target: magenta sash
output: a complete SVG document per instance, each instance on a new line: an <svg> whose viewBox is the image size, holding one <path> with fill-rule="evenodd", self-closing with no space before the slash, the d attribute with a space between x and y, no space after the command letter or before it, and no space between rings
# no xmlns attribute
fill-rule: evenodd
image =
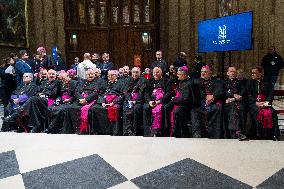
<svg viewBox="0 0 284 189"><path fill-rule="evenodd" d="M138 97L138 92L132 92L131 95L131 99L132 101L136 101Z"/></svg>
<svg viewBox="0 0 284 189"><path fill-rule="evenodd" d="M54 105L55 99L48 98L48 106L51 106L53 103Z"/></svg>
<svg viewBox="0 0 284 189"><path fill-rule="evenodd" d="M118 107L115 105L113 106L109 106L108 109L108 120L110 123L118 121L119 115L118 111Z"/></svg>
<svg viewBox="0 0 284 189"><path fill-rule="evenodd" d="M64 92L62 96L62 100L65 101L63 100L67 100L71 98L70 95L69 96L67 92Z"/></svg>
<svg viewBox="0 0 284 189"><path fill-rule="evenodd" d="M89 108L96 102L95 100L93 101L92 102L88 104L83 106L81 109L81 114L80 119L81 117L80 131L81 133L86 132L87 132L88 128L88 112ZM88 95L88 93L83 92L82 95L83 98L86 98Z"/></svg>
<svg viewBox="0 0 284 189"><path fill-rule="evenodd" d="M162 125L162 104L159 104L155 106L152 110L152 118L153 116L152 128L151 126L152 130L154 130L161 129ZM153 96L155 97L155 100L160 100L164 95L164 90L161 88L156 88L158 89L154 89L152 95Z"/></svg>
<svg viewBox="0 0 284 189"><path fill-rule="evenodd" d="M108 94L105 96L106 102L106 103L110 103L114 101L117 97L117 95L113 94Z"/></svg>
<svg viewBox="0 0 284 189"><path fill-rule="evenodd" d="M171 138L173 134L174 124L174 111L180 106L175 105L174 106L170 114L170 122L171 126L170 131L170 136ZM180 97L181 95L180 91L177 89L176 90L176 96L174 97Z"/></svg>
<svg viewBox="0 0 284 189"><path fill-rule="evenodd" d="M146 73L143 75L145 79L150 79L151 78L151 74L150 73Z"/></svg>
<svg viewBox="0 0 284 189"><path fill-rule="evenodd" d="M118 108L115 104L114 106L109 106L107 107L108 113L108 121L111 122L115 122L117 121L119 116L118 112ZM117 97L117 95L113 94L108 94L105 96L106 102L107 103L112 103Z"/></svg>
<svg viewBox="0 0 284 189"><path fill-rule="evenodd" d="M81 133L86 132L87 132L88 128L88 111L91 106L97 101L96 100L92 101L92 102L88 104L83 106L81 109L81 118L80 131Z"/></svg>
<svg viewBox="0 0 284 189"><path fill-rule="evenodd" d="M258 94L256 98L257 103L258 102L261 102L265 101L266 97L264 94Z"/></svg>
<svg viewBox="0 0 284 189"><path fill-rule="evenodd" d="M272 110L269 108L260 108L258 112L257 118L257 122L258 120L261 124L262 128L266 128L271 129L273 124L271 123L273 122L272 119Z"/></svg>

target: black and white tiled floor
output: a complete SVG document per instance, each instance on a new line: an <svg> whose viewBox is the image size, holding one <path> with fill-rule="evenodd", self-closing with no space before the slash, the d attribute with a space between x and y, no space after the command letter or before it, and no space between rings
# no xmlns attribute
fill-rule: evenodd
<svg viewBox="0 0 284 189"><path fill-rule="evenodd" d="M250 141L240 142L233 140L184 139L162 138L124 137L63 135L0 133L0 188L26 189L35 188L118 188L126 189L131 188L203 188L234 188L243 189L250 188L269 189L284 188L284 143L269 141Z"/></svg>

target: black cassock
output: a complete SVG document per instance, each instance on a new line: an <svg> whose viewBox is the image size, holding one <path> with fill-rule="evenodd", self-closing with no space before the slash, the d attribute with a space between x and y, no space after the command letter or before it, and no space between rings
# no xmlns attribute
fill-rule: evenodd
<svg viewBox="0 0 284 189"><path fill-rule="evenodd" d="M194 98L194 107L191 112L192 126L193 137L223 138L224 133L223 130L223 123L222 104L224 95L223 88L223 83L219 80L212 78L205 80L201 78L193 80L194 86L193 84ZM209 105L206 104L206 95L214 95L214 101Z"/></svg>
<svg viewBox="0 0 284 189"><path fill-rule="evenodd" d="M99 96L98 103L94 105L93 106L89 111L91 128L91 132L97 134L101 134L120 135L121 133L121 121L120 123L121 115L121 106L123 102L125 89L126 89L125 84L122 80L116 80L114 83L108 82L106 86L106 92ZM111 106L102 107L102 103L108 104L112 102L115 105Z"/></svg>
<svg viewBox="0 0 284 189"><path fill-rule="evenodd" d="M57 80L55 80L51 82L47 81L43 82L39 87L39 90L37 95L30 98L29 99L23 106L23 110L21 113L21 117L28 117L28 120L27 129L31 129L31 132L39 132L43 131L45 126L46 126L48 107L48 105L51 105L56 99L59 96L61 87L61 82Z"/></svg>
<svg viewBox="0 0 284 189"><path fill-rule="evenodd" d="M164 123L165 118L164 111L164 107L169 101L171 97L171 86L169 80L165 78L161 78L160 80L155 80L154 78L150 78L152 79L147 80L144 92L144 98L145 102L143 106L143 122L144 136L162 136L164 133L164 128L165 130ZM160 99L161 103L152 107L149 104L150 101L156 101Z"/></svg>
<svg viewBox="0 0 284 189"><path fill-rule="evenodd" d="M192 83L190 79L189 78L182 81L179 81L178 85L174 92L173 96L171 100L165 107L165 123L166 127L169 132L168 136L183 137L189 137L189 129L187 125L190 119L190 110L192 109L193 105L193 96Z"/></svg>
<svg viewBox="0 0 284 189"><path fill-rule="evenodd" d="M252 122L250 134L251 138L264 139L273 139L273 136L278 137L279 137L280 133L279 131L277 114L271 105L273 100L273 87L271 83L263 80L258 81L256 80L251 80L249 81L248 82L248 98L249 110L251 117ZM263 101L269 102L269 106L264 107L260 108L256 106L256 102L265 102Z"/></svg>
<svg viewBox="0 0 284 189"><path fill-rule="evenodd" d="M72 80L67 83L63 83L61 89L60 96L56 99L55 103L48 107L48 128L44 131L47 133L65 133L65 132L62 128L62 121L65 116L65 111L68 106L74 102L75 98L75 91L77 86L77 82L76 80ZM67 100L68 98L68 101L64 101Z"/></svg>
<svg viewBox="0 0 284 189"><path fill-rule="evenodd" d="M127 136L130 135L142 135L143 133L142 125L143 121L142 110L143 110L142 101L142 94L144 86L145 80L144 78L140 78L135 80L131 77L124 81L126 81L126 87L127 85L125 96L125 100L123 106L123 135Z"/></svg>
<svg viewBox="0 0 284 189"><path fill-rule="evenodd" d="M242 81L235 79L228 79L224 81L225 100L224 107L224 119L226 135L224 135L228 138L235 138L239 136L241 134L245 134L245 128L246 120L244 115L246 111L246 107L245 103L246 97L246 87ZM243 97L239 100L234 99L234 94L237 94ZM230 97L231 101L226 102Z"/></svg>
<svg viewBox="0 0 284 189"><path fill-rule="evenodd" d="M70 105L66 105L65 110L63 122L63 126L61 132L63 133L70 134L74 133L81 134L85 134L88 132L90 132L89 128L89 124L90 120L89 119L90 115L88 113L89 110L93 104L97 103L97 101L99 94L103 93L105 89L105 84L106 82L102 79L98 78L100 79L94 79L93 81L81 80L79 82L75 90L75 98L74 102ZM83 99L85 98L87 102L87 104L83 105L79 103L79 99Z"/></svg>
<svg viewBox="0 0 284 189"><path fill-rule="evenodd" d="M5 115L10 115L10 116L12 120L10 121L6 121L4 120L1 131L8 131L13 128L10 128L14 126L15 126L17 118L22 110L23 106L28 99L33 96L37 94L37 92L38 88L34 82L32 82L28 84L24 84L20 86L12 93L10 101L8 105L5 109ZM13 99L17 99L19 100L19 104L14 104L14 103Z"/></svg>

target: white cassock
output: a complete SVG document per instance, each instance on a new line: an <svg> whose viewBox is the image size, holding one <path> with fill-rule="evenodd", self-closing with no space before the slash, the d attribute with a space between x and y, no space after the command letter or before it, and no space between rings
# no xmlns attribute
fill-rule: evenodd
<svg viewBox="0 0 284 189"><path fill-rule="evenodd" d="M77 71L77 77L84 79L86 79L86 71L89 69L95 69L96 67L95 63L94 65L90 60L84 60L84 61L78 64Z"/></svg>

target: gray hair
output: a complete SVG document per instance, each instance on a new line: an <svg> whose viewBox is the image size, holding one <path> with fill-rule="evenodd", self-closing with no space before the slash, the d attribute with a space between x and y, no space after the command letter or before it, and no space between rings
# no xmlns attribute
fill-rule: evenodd
<svg viewBox="0 0 284 189"><path fill-rule="evenodd" d="M94 71L100 73L101 73L101 70L99 68L95 68Z"/></svg>
<svg viewBox="0 0 284 189"><path fill-rule="evenodd" d="M23 77L26 76L30 77L33 81L33 74L31 73L25 73L24 72Z"/></svg>

